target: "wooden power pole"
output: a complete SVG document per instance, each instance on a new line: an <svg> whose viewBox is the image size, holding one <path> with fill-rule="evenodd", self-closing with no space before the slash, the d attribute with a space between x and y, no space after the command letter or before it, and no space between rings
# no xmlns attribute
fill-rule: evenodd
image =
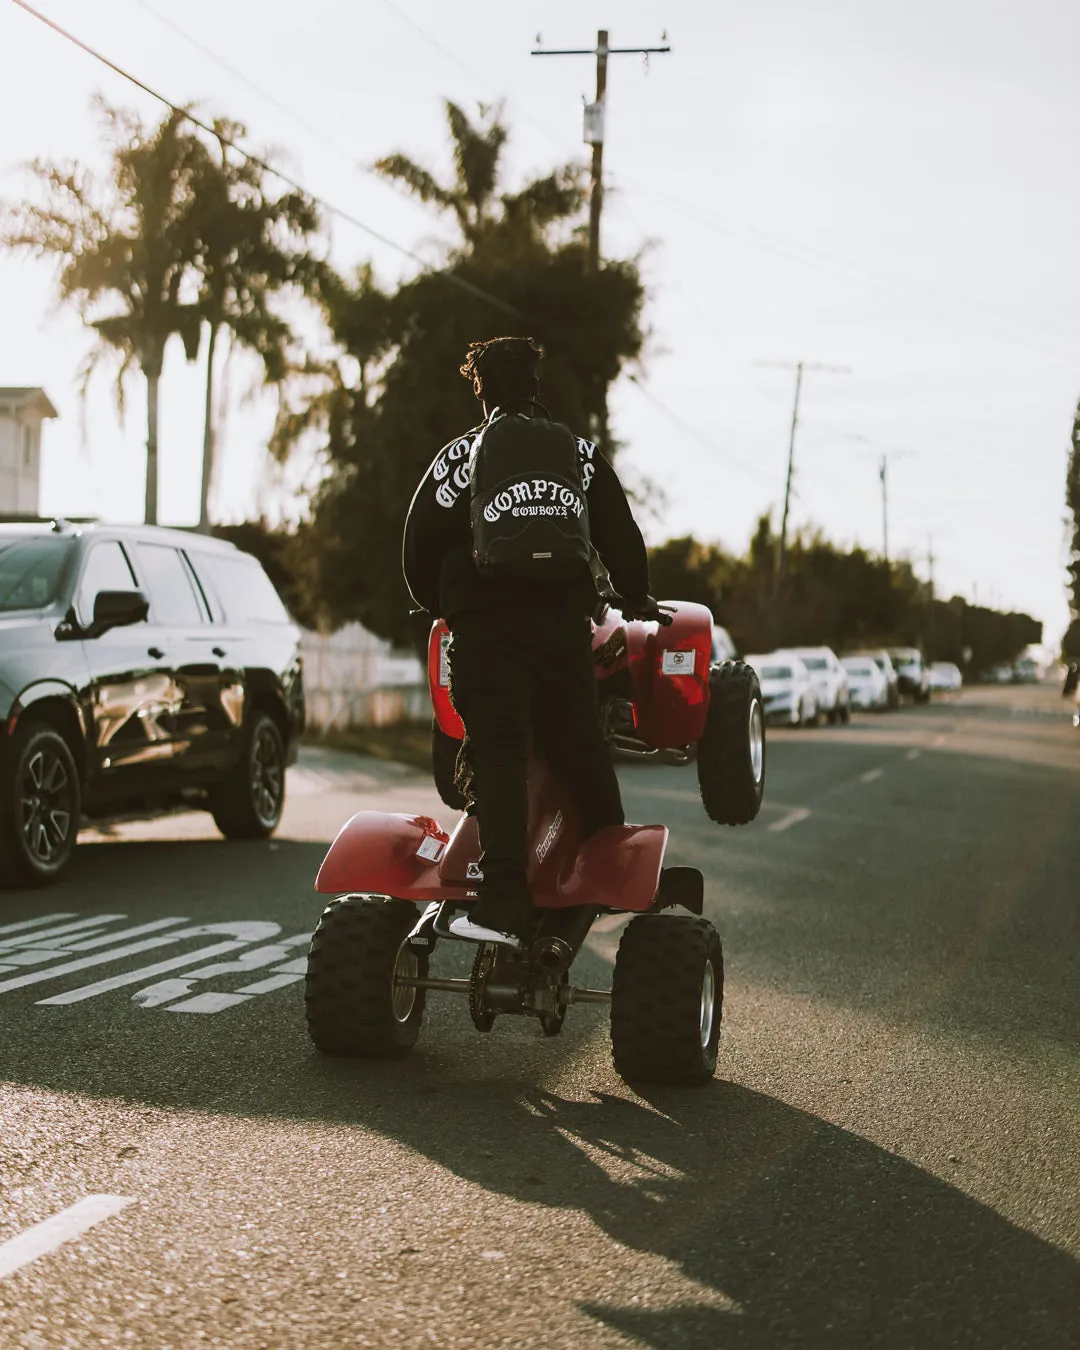
<svg viewBox="0 0 1080 1350"><path fill-rule="evenodd" d="M644 56L647 62L649 55L671 52L670 46L613 48L609 46L609 30L598 30L595 49L547 49L539 46L540 38L538 34L536 47L530 54L534 56L553 56L590 55L596 58L596 91L593 103L585 105L584 141L592 147L591 180L589 207L588 262L590 272L595 273L599 269L600 253L600 223L603 195L603 162L607 77L607 60L610 55L635 54Z"/></svg>
<svg viewBox="0 0 1080 1350"><path fill-rule="evenodd" d="M802 383L805 370L838 373L850 373L850 367L800 361L794 363L788 362L760 361L754 363L759 366L796 370L796 381L790 434L784 499L775 573L775 586L778 591L785 575L787 547L787 534L794 465L794 452Z"/></svg>

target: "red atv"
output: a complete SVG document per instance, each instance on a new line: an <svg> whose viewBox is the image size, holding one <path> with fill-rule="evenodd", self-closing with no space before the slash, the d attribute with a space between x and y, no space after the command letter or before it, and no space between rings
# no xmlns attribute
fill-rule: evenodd
<svg viewBox="0 0 1080 1350"><path fill-rule="evenodd" d="M428 991L463 993L477 1029L488 1032L499 1014L534 1015L546 1035L558 1035L571 1002L610 1003L614 1067L628 1080L692 1083L707 1081L715 1070L722 1008L723 966L719 935L703 915L704 879L696 868L663 865L668 833L662 824L607 827L581 843L570 798L541 761L530 768L530 883L535 913L534 931L522 952L491 944L478 945L469 978L433 978L428 963L438 939L455 941L449 922L475 900L481 850L475 817L463 814L449 834L431 817L361 812L344 825L317 874L316 890L337 896L325 909L311 943L306 984L307 1024L315 1045L326 1053L384 1058L405 1055L416 1043ZM609 605L594 624L594 654L603 716L610 742L621 751L696 761L702 800L710 819L731 826L756 818L764 788L765 744L761 697L755 672L739 661L712 664L712 618L706 607L677 601L651 621L629 619ZM451 806L463 805L452 780L463 727L449 700L446 625L437 621L429 641L429 680L435 713L433 759L439 795ZM576 988L570 985L569 968L598 916L634 913L619 943L611 991ZM690 915L668 913L679 905Z"/></svg>

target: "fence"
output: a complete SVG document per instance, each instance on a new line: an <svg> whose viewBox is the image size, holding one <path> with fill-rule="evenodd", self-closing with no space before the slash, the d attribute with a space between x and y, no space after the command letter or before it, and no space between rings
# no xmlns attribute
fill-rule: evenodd
<svg viewBox="0 0 1080 1350"><path fill-rule="evenodd" d="M309 728L319 731L362 725L381 726L408 720L422 720L430 715L431 708L424 668L416 658L396 650L355 622L331 634L303 633L301 641Z"/></svg>

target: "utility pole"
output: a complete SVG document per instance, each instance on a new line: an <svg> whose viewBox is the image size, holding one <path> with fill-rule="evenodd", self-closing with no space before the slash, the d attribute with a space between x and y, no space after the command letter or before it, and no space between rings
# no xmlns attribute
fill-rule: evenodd
<svg viewBox="0 0 1080 1350"><path fill-rule="evenodd" d="M548 49L540 47L541 37L537 34L537 46L530 53L534 56L568 56L585 55L596 56L596 91L594 103L584 105L584 141L592 147L588 250L588 262L590 273L595 274L599 270L600 252L600 220L603 197L603 161L607 76L607 60L610 55L627 54L643 55L647 66L649 55L670 53L670 46L610 48L608 30L598 30L595 49ZM666 32L660 39L666 43Z"/></svg>
<svg viewBox="0 0 1080 1350"><path fill-rule="evenodd" d="M880 464L880 479L882 487L882 515L883 537L883 557L887 566L889 561L887 490L887 469L888 459L887 454L882 454Z"/></svg>
<svg viewBox="0 0 1080 1350"><path fill-rule="evenodd" d="M795 442L802 382L804 371L816 371L836 373L850 373L850 367L800 361L795 363L787 362L759 361L754 364L758 366L796 370L795 392L790 433L784 501L774 581L775 588L778 592L785 573L787 548L787 531L793 475Z"/></svg>

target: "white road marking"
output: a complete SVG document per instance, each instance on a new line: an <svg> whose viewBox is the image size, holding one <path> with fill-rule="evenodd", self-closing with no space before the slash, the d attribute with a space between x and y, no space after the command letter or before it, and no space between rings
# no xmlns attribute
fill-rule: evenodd
<svg viewBox="0 0 1080 1350"><path fill-rule="evenodd" d="M252 997L269 993L305 979L308 959L306 955L285 963L275 968L278 973L243 987L233 992L205 992L167 1007L164 1011L207 1014L215 1013L248 1001Z"/></svg>
<svg viewBox="0 0 1080 1350"><path fill-rule="evenodd" d="M249 942L274 937L280 932L280 925L269 921L251 921L247 922L201 924L160 937L150 938L115 949L26 974L0 981L0 993L38 983L69 973L88 968L190 938L230 933L240 940L234 945L241 946ZM200 954L196 954L196 960L200 959Z"/></svg>
<svg viewBox="0 0 1080 1350"><path fill-rule="evenodd" d="M73 913L54 913L27 920L20 921L0 926L0 939L4 935L37 927L61 919L71 919L77 916Z"/></svg>
<svg viewBox="0 0 1080 1350"><path fill-rule="evenodd" d="M216 944L133 971L127 972L38 1001L39 1005L63 1006L88 999L135 983L140 983L152 976L198 963L206 958L237 950L245 945L245 939L237 939Z"/></svg>
<svg viewBox="0 0 1080 1350"><path fill-rule="evenodd" d="M770 832L783 832L810 817L812 813L809 808L797 807L790 810L778 820L766 827Z"/></svg>
<svg viewBox="0 0 1080 1350"><path fill-rule="evenodd" d="M905 758L910 761L920 758L921 753L920 749L914 748L908 751Z"/></svg>
<svg viewBox="0 0 1080 1350"><path fill-rule="evenodd" d="M248 973L287 960L291 948L310 941L310 933L303 933L291 937L271 946L256 948L243 953L234 961L214 963L191 972L181 978L162 981L140 990L132 996L132 1001L143 1007L154 1007L171 1001L191 992L191 986L196 981L230 973Z"/></svg>
<svg viewBox="0 0 1080 1350"><path fill-rule="evenodd" d="M86 936L88 931L103 928L108 924L126 918L121 914L105 914L43 930L0 941L0 949L7 951L15 948L36 944L44 940L64 942Z"/></svg>
<svg viewBox="0 0 1080 1350"><path fill-rule="evenodd" d="M884 774L885 770L881 767L876 767L865 772L859 775L860 781L864 783L871 783L881 778Z"/></svg>
<svg viewBox="0 0 1080 1350"><path fill-rule="evenodd" d="M93 1195L84 1198L66 1209L35 1225L0 1245L0 1279L7 1277L37 1259L76 1239L91 1228L119 1212L134 1201L130 1198L113 1195Z"/></svg>
<svg viewBox="0 0 1080 1350"><path fill-rule="evenodd" d="M22 966L39 965L51 960L60 959L73 953L106 946L186 922L184 917L155 921L95 937L87 941L71 942L64 938L65 946L27 947L5 955L7 961L13 963L6 968L12 969ZM81 937L81 933L72 936Z"/></svg>

